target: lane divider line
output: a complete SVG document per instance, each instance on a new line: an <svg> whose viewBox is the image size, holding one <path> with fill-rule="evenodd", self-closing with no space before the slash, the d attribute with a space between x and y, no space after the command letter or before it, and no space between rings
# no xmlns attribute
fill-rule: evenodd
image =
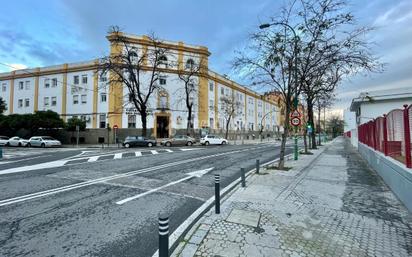
<svg viewBox="0 0 412 257"><path fill-rule="evenodd" d="M12 198L8 199L0 200L0 207L24 201L42 197L79 188L111 180L122 178L144 173L161 169L175 166L187 163L226 155L258 149L262 148L266 148L269 146L264 146L262 147L256 147L238 150L221 153L204 156L169 163L156 166L128 172L87 181L61 187L30 194Z"/></svg>

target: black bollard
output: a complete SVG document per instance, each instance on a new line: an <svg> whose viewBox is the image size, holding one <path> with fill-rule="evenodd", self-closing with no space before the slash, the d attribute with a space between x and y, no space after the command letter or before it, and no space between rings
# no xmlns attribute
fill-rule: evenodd
<svg viewBox="0 0 412 257"><path fill-rule="evenodd" d="M256 173L259 174L260 162L260 161L258 158L256 161Z"/></svg>
<svg viewBox="0 0 412 257"><path fill-rule="evenodd" d="M159 257L169 257L169 219L167 215L165 214L160 214L158 219L159 223Z"/></svg>
<svg viewBox="0 0 412 257"><path fill-rule="evenodd" d="M220 176L219 174L215 174L215 212L216 214L220 214Z"/></svg>
<svg viewBox="0 0 412 257"><path fill-rule="evenodd" d="M242 187L245 187L246 186L245 179L245 169L243 168L241 168L241 183Z"/></svg>

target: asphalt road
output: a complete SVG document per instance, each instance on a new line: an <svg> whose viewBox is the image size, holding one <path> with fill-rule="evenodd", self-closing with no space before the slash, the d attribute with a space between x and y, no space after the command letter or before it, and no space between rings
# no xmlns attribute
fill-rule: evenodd
<svg viewBox="0 0 412 257"><path fill-rule="evenodd" d="M171 233L189 216L208 199L214 195L214 173L220 173L222 188L239 178L241 166L248 170L254 167L256 159L260 159L262 163L277 158L279 154L279 145L266 143L258 145L169 148L122 149L108 150L50 149L27 156L12 157L0 162L0 256L152 256L158 246L158 236L157 217L160 212L167 212L170 216L170 227ZM214 169L200 177L190 177L189 173L210 168Z"/></svg>

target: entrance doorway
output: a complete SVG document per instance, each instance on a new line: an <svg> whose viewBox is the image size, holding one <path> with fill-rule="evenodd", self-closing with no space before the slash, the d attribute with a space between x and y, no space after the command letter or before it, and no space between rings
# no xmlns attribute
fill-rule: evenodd
<svg viewBox="0 0 412 257"><path fill-rule="evenodd" d="M157 138L168 138L169 136L169 117L167 116L157 116L156 121L156 134Z"/></svg>

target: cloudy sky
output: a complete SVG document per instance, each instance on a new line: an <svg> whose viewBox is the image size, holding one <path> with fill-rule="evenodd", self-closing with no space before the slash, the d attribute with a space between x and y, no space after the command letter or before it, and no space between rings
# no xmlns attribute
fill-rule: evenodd
<svg viewBox="0 0 412 257"><path fill-rule="evenodd" d="M140 35L154 32L159 38L175 41L183 41L190 44L207 46L212 54L209 63L213 70L222 74L227 74L234 79L241 82L231 68L235 50L242 48L247 40L248 34L256 30L259 24L268 21L269 17L276 14L283 0L224 0L206 0L202 1L176 0L139 0L62 0L46 1L17 0L2 2L3 15L0 16L0 63L5 63L18 68L42 66L81 61L101 57L108 53L108 43L105 38L106 31L110 25L118 25L126 32ZM412 0L372 0L368 1L352 0L348 8L355 14L360 24L374 26L376 30L368 36L375 44L373 50L387 65L384 73L358 76L343 82L337 92L338 101L335 108L347 108L352 98L358 95L360 91L412 86ZM0 64L0 71L9 71L9 67Z"/></svg>

